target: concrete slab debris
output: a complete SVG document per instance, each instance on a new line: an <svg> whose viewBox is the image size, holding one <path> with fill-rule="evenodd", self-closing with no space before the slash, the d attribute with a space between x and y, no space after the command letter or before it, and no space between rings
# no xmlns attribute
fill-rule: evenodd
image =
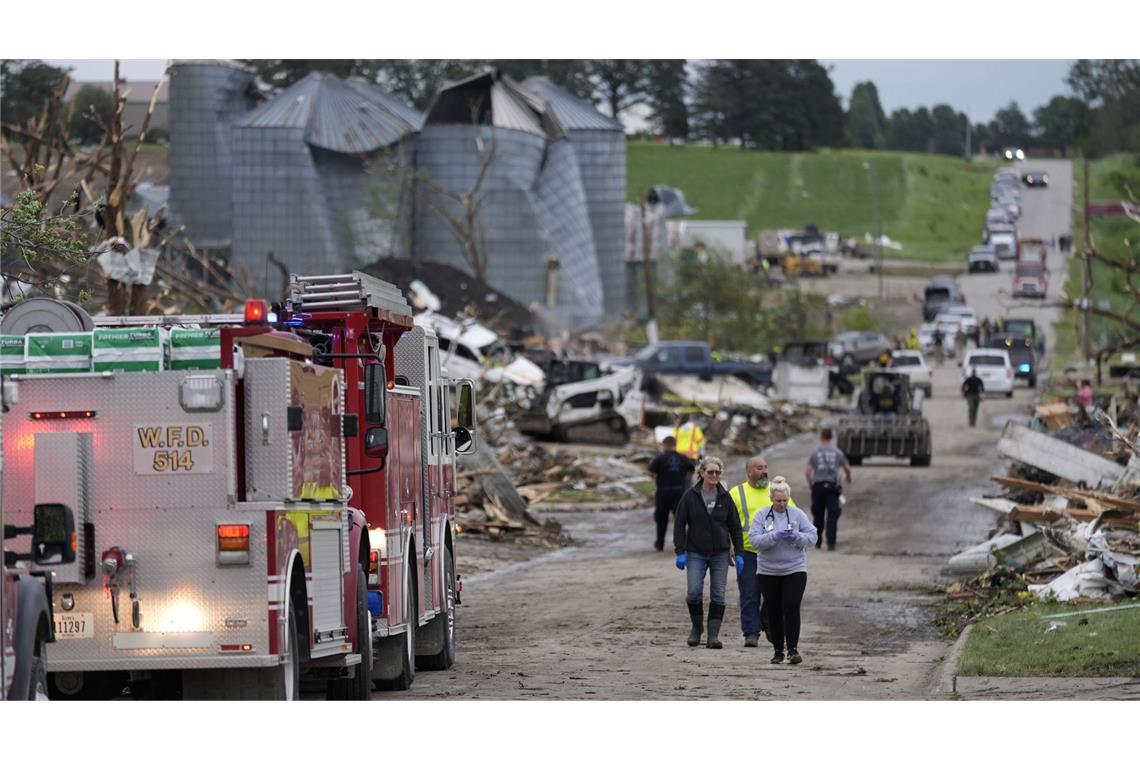
<svg viewBox="0 0 1140 760"><path fill-rule="evenodd" d="M1082 484L1092 488L1108 488L1115 484L1124 472L1125 468L1116 463L1044 434L1032 430L1009 420L997 445L999 452L1011 458L1050 473L1073 483Z"/></svg>

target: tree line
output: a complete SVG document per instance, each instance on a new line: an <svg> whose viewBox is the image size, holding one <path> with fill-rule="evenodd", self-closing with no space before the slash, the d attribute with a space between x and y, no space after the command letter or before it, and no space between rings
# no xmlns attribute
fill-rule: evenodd
<svg viewBox="0 0 1140 760"><path fill-rule="evenodd" d="M616 118L639 106L648 114L652 134L678 141L705 141L748 149L799 151L827 147L853 147L961 155L967 150L998 150L1005 147L1040 147L1065 151L1076 148L1089 157L1118 151L1140 151L1140 62L1133 60L1079 60L1072 65L1065 82L1069 88L1027 116L1014 100L987 122L971 124L966 115L947 104L884 112L874 82L856 83L844 108L826 67L814 60L722 59L691 61L675 59L262 59L249 61L268 84L284 88L316 70L373 81L422 111L444 84L493 67L518 81L531 76L544 76L578 96L591 100L604 112ZM35 115L66 72L38 61L5 61L0 66L4 118L18 124ZM72 134L82 139L99 134L91 113L106 119L111 96L93 86L79 90L70 117Z"/></svg>

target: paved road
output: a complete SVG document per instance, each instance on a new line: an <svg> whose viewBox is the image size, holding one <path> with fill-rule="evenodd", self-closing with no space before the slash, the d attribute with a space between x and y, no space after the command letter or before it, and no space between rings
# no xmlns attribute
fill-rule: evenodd
<svg viewBox="0 0 1140 760"><path fill-rule="evenodd" d="M946 558L985 539L995 523L993 514L968 500L993 489L988 476L1003 469L995 445L1006 419L1028 416L1034 393L1020 386L1012 399L987 398L978 428L967 427L959 367L949 362L934 371L934 393L924 410L933 430L934 458L930 468L911 468L901 461L874 459L857 468L840 528L838 552L809 551L809 584L804 603L803 666L770 666L768 649L744 649L740 633L734 572L730 572L722 651L686 647L687 617L683 603L683 575L672 568L672 556L651 551L652 511L557 515L572 534L589 540L586 546L564 550L468 580L458 620L459 652L456 668L446 673L421 673L410 691L384 698L549 699L696 699L701 698L906 699L936 698L942 661L951 646L935 630L932 588L944 585ZM1025 167L1044 166L1054 179L1049 190L1023 192L1022 234L1048 238L1068 229L1071 173L1064 162L1032 162ZM1052 318L1032 306L1015 305L1008 296L1010 273L961 277L970 304L989 317L1025 312L1045 323ZM807 504L802 465L815 439L807 433L764 452L773 474L786 474L800 503ZM744 479L744 457L725 462L730 485ZM1055 275L1063 275L1059 254L1052 253L1048 262ZM1059 292L1063 276L1052 277L1049 293Z"/></svg>
<svg viewBox="0 0 1140 760"><path fill-rule="evenodd" d="M1019 237L1037 237L1048 241L1070 230L1073 189L1072 163L1064 160L1034 160L1016 165L1021 172L1040 169L1048 172L1051 182L1047 189L1031 189L1021 186L1022 215L1017 224ZM994 274L973 274L960 277L959 281L970 305L974 306L980 319L984 317L1030 317L1045 327L1047 339L1047 361L1056 342L1053 324L1060 316L1060 309L1044 307L1035 299L1015 299L1011 295L1013 265L1011 261L1001 262L1001 272ZM1068 269L1068 257L1052 249L1047 256L1049 277L1046 301L1053 301L1061 297Z"/></svg>

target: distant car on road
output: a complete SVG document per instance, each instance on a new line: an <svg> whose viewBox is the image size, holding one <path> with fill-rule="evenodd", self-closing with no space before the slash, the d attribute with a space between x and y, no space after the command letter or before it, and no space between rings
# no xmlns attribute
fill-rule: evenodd
<svg viewBox="0 0 1140 760"><path fill-rule="evenodd" d="M1030 338L1039 355L1043 355L1046 349L1044 333L1039 330L1034 320L1027 318L1006 317L997 328L997 332L1003 332L1015 338Z"/></svg>
<svg viewBox="0 0 1140 760"><path fill-rule="evenodd" d="M972 247L968 257L968 270L970 273L983 272L996 272L1000 269L998 258L996 253L992 246L986 245Z"/></svg>
<svg viewBox="0 0 1140 760"><path fill-rule="evenodd" d="M1020 264L1015 270L1012 281L1012 293L1014 297L1020 297L1045 298L1047 289L1047 274L1045 268L1039 264Z"/></svg>
<svg viewBox="0 0 1140 760"><path fill-rule="evenodd" d="M934 348L934 334L938 327L935 322L929 322L921 325L918 330L918 338L920 346L924 354L929 354L933 352ZM954 351L954 334L944 329L942 343L945 354L952 356Z"/></svg>
<svg viewBox="0 0 1140 760"><path fill-rule="evenodd" d="M962 304L955 304L946 307L939 317L940 318L944 315L953 315L959 317L960 328L966 333L967 337L977 339L980 325L976 313L973 308Z"/></svg>
<svg viewBox="0 0 1140 760"><path fill-rule="evenodd" d="M1014 161L1013 160L1021 161L1025 159L1025 154L1022 148L1010 147L1012 148L1007 148L1003 151L1003 155L1006 160Z"/></svg>
<svg viewBox="0 0 1140 760"><path fill-rule="evenodd" d="M974 370L982 381L985 393L1003 393L1008 397L1012 397L1014 390L1014 371L1008 351L994 348L982 348L969 350L962 361L962 380L967 379Z"/></svg>
<svg viewBox="0 0 1140 760"><path fill-rule="evenodd" d="M891 348L890 343L886 337L880 333L870 332L852 332L839 333L831 340L830 349L832 355L840 364L853 363L861 366L875 361L884 353L890 354Z"/></svg>
<svg viewBox="0 0 1140 760"><path fill-rule="evenodd" d="M991 227L987 229L987 238L985 242L993 247L999 259L1006 260L1015 259L1017 255L1017 229L1007 225L999 227Z"/></svg>
<svg viewBox="0 0 1140 760"><path fill-rule="evenodd" d="M1022 175L1022 181L1027 187L1036 188L1047 188L1050 180L1048 174L1043 171L1037 170L1026 172Z"/></svg>
<svg viewBox="0 0 1140 760"><path fill-rule="evenodd" d="M922 352L917 350L896 350L892 352L892 358L888 369L909 376L911 386L922 389L926 398L932 397L932 370L926 364Z"/></svg>
<svg viewBox="0 0 1140 760"><path fill-rule="evenodd" d="M1008 352L1014 371L1015 378L1027 380L1029 387L1036 387L1038 363L1032 338L1026 337L1015 337L1002 333L998 333L991 337L989 348L1002 349Z"/></svg>

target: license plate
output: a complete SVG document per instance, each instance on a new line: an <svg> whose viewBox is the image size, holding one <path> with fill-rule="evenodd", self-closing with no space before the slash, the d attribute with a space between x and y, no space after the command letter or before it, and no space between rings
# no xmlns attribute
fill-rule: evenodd
<svg viewBox="0 0 1140 760"><path fill-rule="evenodd" d="M58 612L54 614L55 634L57 640L74 639L85 639L93 637L93 613L86 613Z"/></svg>

